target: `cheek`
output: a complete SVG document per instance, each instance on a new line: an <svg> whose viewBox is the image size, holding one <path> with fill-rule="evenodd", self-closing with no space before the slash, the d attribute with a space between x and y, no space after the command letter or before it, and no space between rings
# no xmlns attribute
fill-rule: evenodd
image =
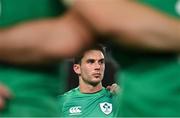
<svg viewBox="0 0 180 118"><path fill-rule="evenodd" d="M91 69L87 67L85 67L81 69L81 73L86 76L90 75L91 71Z"/></svg>
<svg viewBox="0 0 180 118"><path fill-rule="evenodd" d="M101 69L103 72L105 70L105 66L102 66Z"/></svg>

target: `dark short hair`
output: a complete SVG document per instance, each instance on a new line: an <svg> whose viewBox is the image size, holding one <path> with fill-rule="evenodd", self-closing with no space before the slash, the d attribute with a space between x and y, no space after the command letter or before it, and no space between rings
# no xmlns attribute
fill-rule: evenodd
<svg viewBox="0 0 180 118"><path fill-rule="evenodd" d="M106 56L106 47L104 45L100 44L96 44L86 49L85 51L74 58L74 64L80 64L81 62L82 57L83 58L86 51L93 50L97 50L102 52L105 58Z"/></svg>

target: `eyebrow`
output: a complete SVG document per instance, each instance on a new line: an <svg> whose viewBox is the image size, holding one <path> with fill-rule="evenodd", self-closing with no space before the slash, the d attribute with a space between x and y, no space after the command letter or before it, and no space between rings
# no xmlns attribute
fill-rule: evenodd
<svg viewBox="0 0 180 118"><path fill-rule="evenodd" d="M86 60L88 61L95 61L95 59L90 59L92 58L88 59ZM104 61L106 59L104 58L100 59L97 61Z"/></svg>
<svg viewBox="0 0 180 118"><path fill-rule="evenodd" d="M95 61L95 59L90 59L92 58L85 60L87 61Z"/></svg>
<svg viewBox="0 0 180 118"><path fill-rule="evenodd" d="M103 58L98 61L104 61L106 59L104 58Z"/></svg>

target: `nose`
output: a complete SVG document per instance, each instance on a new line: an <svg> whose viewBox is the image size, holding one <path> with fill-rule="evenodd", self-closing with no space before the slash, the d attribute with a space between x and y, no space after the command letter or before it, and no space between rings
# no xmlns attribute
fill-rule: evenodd
<svg viewBox="0 0 180 118"><path fill-rule="evenodd" d="M96 64L95 62L95 70L100 70L101 65L97 62Z"/></svg>

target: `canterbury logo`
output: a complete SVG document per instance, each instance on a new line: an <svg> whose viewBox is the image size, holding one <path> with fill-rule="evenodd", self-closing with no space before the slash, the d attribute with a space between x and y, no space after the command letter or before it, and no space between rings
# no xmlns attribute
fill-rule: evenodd
<svg viewBox="0 0 180 118"><path fill-rule="evenodd" d="M81 106L77 106L75 107L71 107L69 110L70 113L72 114L81 113Z"/></svg>

